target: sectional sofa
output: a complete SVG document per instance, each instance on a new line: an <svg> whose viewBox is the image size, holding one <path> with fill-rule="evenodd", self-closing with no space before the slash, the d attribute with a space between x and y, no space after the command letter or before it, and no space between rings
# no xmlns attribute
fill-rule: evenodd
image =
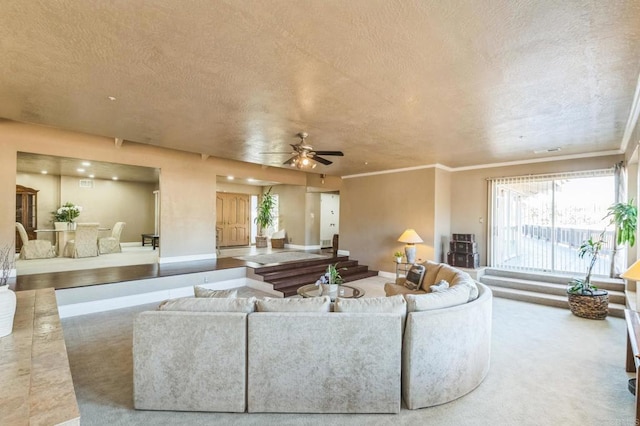
<svg viewBox="0 0 640 426"><path fill-rule="evenodd" d="M491 329L491 291L483 284L472 282L478 296L458 305L422 311L425 295L398 295L380 298L338 299L333 305L327 297L300 299L205 299L191 298L169 301L160 310L143 312L135 318L133 342L134 372L134 405L136 409L193 411L347 413L398 413L403 399L408 408L415 409L444 403L463 396L481 383L489 369Z"/></svg>

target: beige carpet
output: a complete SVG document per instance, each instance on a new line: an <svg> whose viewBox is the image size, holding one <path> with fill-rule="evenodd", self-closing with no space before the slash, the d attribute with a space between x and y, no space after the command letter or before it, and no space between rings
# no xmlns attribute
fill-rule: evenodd
<svg viewBox="0 0 640 426"><path fill-rule="evenodd" d="M303 260L326 258L331 256L295 251L284 251L282 252L256 255L252 256L246 256L234 257L237 259L261 264L263 265L268 264L279 263Z"/></svg>
<svg viewBox="0 0 640 426"><path fill-rule="evenodd" d="M80 408L82 425L363 425L371 426L384 425L488 425L615 425L624 426L634 424L634 397L627 390L628 375L625 371L626 331L624 320L617 318L596 321L577 318L567 310L496 298L494 302L492 351L492 363L488 377L476 390L457 400L440 406L417 410L404 409L397 415L241 414L137 411L132 408L132 362L131 358L132 320L136 313L155 306L143 306L64 319L62 321L75 388ZM374 278L354 282L370 295L381 295L384 279ZM301 384L304 380L304 372L300 372ZM243 295L253 290L244 288Z"/></svg>

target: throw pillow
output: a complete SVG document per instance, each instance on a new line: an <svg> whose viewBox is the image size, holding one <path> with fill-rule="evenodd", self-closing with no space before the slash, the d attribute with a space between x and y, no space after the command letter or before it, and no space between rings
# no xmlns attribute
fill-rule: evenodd
<svg viewBox="0 0 640 426"><path fill-rule="evenodd" d="M418 264L413 264L407 273L406 279L404 283L404 286L411 290L418 290L421 286L425 271L425 266Z"/></svg>
<svg viewBox="0 0 640 426"><path fill-rule="evenodd" d="M449 289L449 284L447 281L443 280L442 280L438 282L438 283L431 286L430 287L431 292L445 291L448 287Z"/></svg>
<svg viewBox="0 0 640 426"><path fill-rule="evenodd" d="M322 297L298 298L274 298L266 297L262 299L258 299L256 303L257 312L330 312L331 301L329 296L320 296Z"/></svg>
<svg viewBox="0 0 640 426"><path fill-rule="evenodd" d="M194 286L194 294L196 298L237 298L237 289L221 290L213 290L209 289L199 286Z"/></svg>
<svg viewBox="0 0 640 426"><path fill-rule="evenodd" d="M238 312L251 313L255 311L256 297L250 297L248 298L185 298L168 300L162 303L157 310L170 311L212 312Z"/></svg>
<svg viewBox="0 0 640 426"><path fill-rule="evenodd" d="M418 312L438 309L465 304L468 300L470 291L468 286L458 285L449 288L443 291L416 295L408 294L404 296L407 302L407 312Z"/></svg>

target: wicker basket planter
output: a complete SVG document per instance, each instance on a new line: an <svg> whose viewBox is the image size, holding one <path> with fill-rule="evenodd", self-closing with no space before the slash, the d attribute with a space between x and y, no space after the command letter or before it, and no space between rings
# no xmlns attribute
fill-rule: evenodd
<svg viewBox="0 0 640 426"><path fill-rule="evenodd" d="M256 248L266 248L268 245L267 241L267 237L261 236L256 236Z"/></svg>
<svg viewBox="0 0 640 426"><path fill-rule="evenodd" d="M271 244L272 248L280 248L280 249L284 248L285 244L285 238L272 238L271 240Z"/></svg>
<svg viewBox="0 0 640 426"><path fill-rule="evenodd" d="M600 320L605 319L608 314L608 307L609 299L608 292L604 290L596 290L592 293L582 294L568 293L568 301L571 312L575 315L583 318Z"/></svg>

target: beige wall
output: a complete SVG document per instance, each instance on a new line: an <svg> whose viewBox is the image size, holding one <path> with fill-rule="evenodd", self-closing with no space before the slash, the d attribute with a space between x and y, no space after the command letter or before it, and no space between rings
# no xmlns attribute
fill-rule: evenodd
<svg viewBox="0 0 640 426"><path fill-rule="evenodd" d="M300 246L306 245L306 231L305 227L306 209L306 190L305 186L291 185L274 185L272 191L273 194L277 194L279 199L279 219L280 229L285 229L289 244ZM264 190L268 190L267 186Z"/></svg>
<svg viewBox="0 0 640 426"><path fill-rule="evenodd" d="M60 194L60 176L25 173L18 173L16 176L16 184L32 188L38 190L37 201L37 207L38 211L37 218L37 229L53 229L52 218L52 212L60 206L59 202ZM54 237L53 233L37 233L37 239L44 239L54 242Z"/></svg>
<svg viewBox="0 0 640 426"><path fill-rule="evenodd" d="M305 246L310 247L320 247L320 234L321 210L320 193L311 193L307 192L306 195L305 239Z"/></svg>
<svg viewBox="0 0 640 426"><path fill-rule="evenodd" d="M488 185L487 179L493 177L501 177L577 171L610 168L617 162L623 160L622 155L610 156L551 162L489 168L456 172L452 174L451 193L451 233L476 233L480 255L480 265L486 265L487 261ZM479 223L479 218L483 219L483 223Z"/></svg>
<svg viewBox="0 0 640 426"><path fill-rule="evenodd" d="M340 193L340 235L339 248L350 252L351 257L375 270L396 271L393 262L393 252L397 250L403 251L404 245L397 240L405 229L413 227L425 243L417 245L417 259L432 260L436 257L435 242L435 196L436 176L434 167L416 170L343 179L343 187Z"/></svg>
<svg viewBox="0 0 640 426"><path fill-rule="evenodd" d="M0 197L10 208L0 210L0 243L14 244L15 232L15 192L17 151L151 167L160 169L160 228L161 238L160 259L176 260L215 257L215 205L216 175L233 175L239 178L253 178L261 180L281 182L290 185L300 185L303 189L309 179L306 173L291 169L263 167L259 165L215 158L202 159L201 155L171 150L125 141L121 147L116 146L113 139L9 121L0 119ZM301 241L304 237L303 226L295 233Z"/></svg>
<svg viewBox="0 0 640 426"><path fill-rule="evenodd" d="M436 168L435 173L436 178L435 182L434 225L434 239L433 243L434 249L434 253L433 260L441 262L447 262L447 254L449 250L449 244L450 236L453 231L451 229L451 199L453 195L451 191L452 172Z"/></svg>

